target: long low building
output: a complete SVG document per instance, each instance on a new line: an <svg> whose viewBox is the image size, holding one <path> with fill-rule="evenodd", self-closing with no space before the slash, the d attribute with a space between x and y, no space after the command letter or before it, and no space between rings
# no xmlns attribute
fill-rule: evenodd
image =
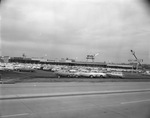
<svg viewBox="0 0 150 118"><path fill-rule="evenodd" d="M136 68L132 66L134 65L129 65L123 64L125 65L121 64L107 64L107 67L110 68L122 68L129 69Z"/></svg>
<svg viewBox="0 0 150 118"><path fill-rule="evenodd" d="M104 62L90 62L72 61L74 62L69 61L65 62L66 61L56 61L52 60L54 61L43 59L39 59L41 58L37 59L33 58L34 59L30 58L16 57L11 57L10 59L9 57L9 62L14 62L25 63L40 64L47 64L60 65L75 66L85 66L98 67L102 67L107 68L105 67L110 68L119 68L128 69L132 69L133 67L133 65L129 64L108 64Z"/></svg>
<svg viewBox="0 0 150 118"><path fill-rule="evenodd" d="M9 62L13 62L26 63L32 63L47 64L62 65L77 66L96 66L105 67L108 65L106 63L102 62L64 62L66 61L63 62L59 61L61 62L57 61L49 61L41 59L35 59L27 58L17 57L13 57L9 59Z"/></svg>

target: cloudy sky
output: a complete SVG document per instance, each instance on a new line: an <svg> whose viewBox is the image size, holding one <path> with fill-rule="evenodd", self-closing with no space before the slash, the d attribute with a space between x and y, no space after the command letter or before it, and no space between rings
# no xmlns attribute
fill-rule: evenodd
<svg viewBox="0 0 150 118"><path fill-rule="evenodd" d="M94 61L107 62L128 62L128 59L134 59L134 58L130 51L131 49L135 51L138 58L140 59L144 59L144 63L150 63L150 13L144 4L139 0L3 0L1 7L1 55L18 56L22 56L23 53L25 53L27 57L42 57L47 56L44 58L55 59L66 58L66 57L84 61L86 60L86 54L92 54L99 53L99 54Z"/></svg>

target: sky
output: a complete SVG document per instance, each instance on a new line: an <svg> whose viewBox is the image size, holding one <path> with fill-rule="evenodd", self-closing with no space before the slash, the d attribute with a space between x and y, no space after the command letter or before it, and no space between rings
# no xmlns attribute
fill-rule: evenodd
<svg viewBox="0 0 150 118"><path fill-rule="evenodd" d="M140 0L2 0L1 9L1 36L0 45L1 55L14 57L15 56L22 56L23 52L28 57L41 57L51 59L55 59L68 58L75 59L78 61L86 61L86 55L100 53L95 58L95 62L104 62L127 63L129 59L134 59L133 55L131 54L130 50L134 50L137 57L144 60L143 64L144 63L150 64L150 12L147 6Z"/></svg>

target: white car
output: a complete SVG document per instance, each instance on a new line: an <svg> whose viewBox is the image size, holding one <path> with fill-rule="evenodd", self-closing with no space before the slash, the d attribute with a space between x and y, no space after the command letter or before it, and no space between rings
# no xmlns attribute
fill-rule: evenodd
<svg viewBox="0 0 150 118"><path fill-rule="evenodd" d="M0 71L4 71L5 69L5 67L4 66L0 66Z"/></svg>
<svg viewBox="0 0 150 118"><path fill-rule="evenodd" d="M103 72L97 72L96 75L96 77L104 78L107 77L107 74Z"/></svg>
<svg viewBox="0 0 150 118"><path fill-rule="evenodd" d="M142 74L144 75L146 75L150 76L150 71L147 71Z"/></svg>
<svg viewBox="0 0 150 118"><path fill-rule="evenodd" d="M110 77L123 78L124 76L122 72L110 72L106 74L108 75L106 76Z"/></svg>
<svg viewBox="0 0 150 118"><path fill-rule="evenodd" d="M74 73L74 76L77 77L88 77L92 78L97 77L106 77L107 76L106 73L99 72L95 72L85 71L82 71Z"/></svg>

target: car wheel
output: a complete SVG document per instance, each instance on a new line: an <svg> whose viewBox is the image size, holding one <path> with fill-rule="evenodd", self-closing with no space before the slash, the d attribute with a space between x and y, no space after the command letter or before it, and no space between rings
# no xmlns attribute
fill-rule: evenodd
<svg viewBox="0 0 150 118"><path fill-rule="evenodd" d="M102 74L101 76L100 74L100 78L103 78Z"/></svg>
<svg viewBox="0 0 150 118"><path fill-rule="evenodd" d="M93 78L95 76L91 75L90 74L90 78Z"/></svg>

